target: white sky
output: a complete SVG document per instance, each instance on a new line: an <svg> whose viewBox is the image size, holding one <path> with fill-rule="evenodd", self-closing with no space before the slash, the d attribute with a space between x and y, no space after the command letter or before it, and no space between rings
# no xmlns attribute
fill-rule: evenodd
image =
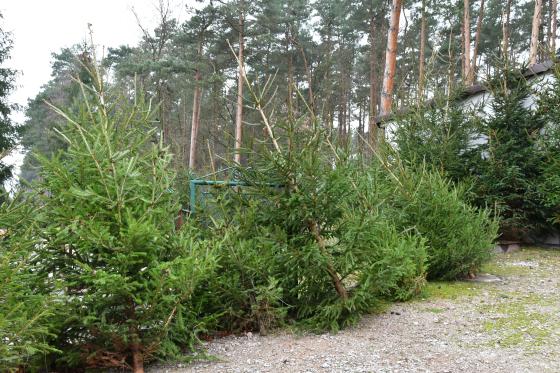
<svg viewBox="0 0 560 373"><path fill-rule="evenodd" d="M28 99L34 97L39 91L42 85L49 81L51 70L51 54L85 40L88 35L88 22L93 25L95 44L104 47L115 47L121 45L134 45L140 40L141 32L131 8L136 11L144 27L151 29L157 24L157 12L158 0L1 0L0 10L4 18L2 22L6 31L12 32L13 47L11 57L6 66L14 68L20 72L17 81L17 87L11 96L11 101L19 104L24 108ZM186 15L185 4L195 2L192 0L169 0L173 15L181 21ZM22 158L22 154L15 154L6 159L7 163L19 164ZM21 123L25 119L22 111L13 115L14 120Z"/></svg>

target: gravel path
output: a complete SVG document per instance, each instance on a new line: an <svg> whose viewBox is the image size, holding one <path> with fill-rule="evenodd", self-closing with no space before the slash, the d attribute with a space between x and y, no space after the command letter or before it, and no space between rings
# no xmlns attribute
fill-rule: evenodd
<svg viewBox="0 0 560 373"><path fill-rule="evenodd" d="M560 251L526 249L516 253L501 254L483 270L498 277L488 276L487 282L432 283L428 287L429 298L411 302L395 304L382 314L367 316L357 325L334 335L297 335L285 332L263 337L256 335L223 338L207 344L206 349L218 360L199 362L184 366L154 367L148 371L153 373L206 372L443 372L560 372L560 298L558 294L560 282Z"/></svg>

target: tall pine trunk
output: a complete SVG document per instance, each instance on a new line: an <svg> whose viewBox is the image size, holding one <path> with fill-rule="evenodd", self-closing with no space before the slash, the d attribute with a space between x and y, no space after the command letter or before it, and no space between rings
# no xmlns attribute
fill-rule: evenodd
<svg viewBox="0 0 560 373"><path fill-rule="evenodd" d="M290 121L293 120L294 115L293 110L293 94L294 78L293 59L290 42L290 26L291 25L287 24L285 34L285 51L287 58L287 85L288 83L287 92L287 97L286 99L288 111L288 117Z"/></svg>
<svg viewBox="0 0 560 373"><path fill-rule="evenodd" d="M394 86L394 81L396 69L396 62L398 43L398 37L400 16L402 5L402 0L393 0L392 5L390 23L390 27L388 32L387 43L385 67L381 100L381 116L386 116L391 112L392 104L392 98Z"/></svg>
<svg viewBox="0 0 560 373"><path fill-rule="evenodd" d="M507 61L509 58L509 44L510 26L511 4L512 0L507 0L506 7L503 12L502 17L502 49L503 59Z"/></svg>
<svg viewBox="0 0 560 373"><path fill-rule="evenodd" d="M531 38L530 47L529 64L535 64L537 61L538 52L539 44L539 32L541 23L542 15L542 0L535 0L535 7L533 17Z"/></svg>
<svg viewBox="0 0 560 373"><path fill-rule="evenodd" d="M482 29L482 22L484 15L484 10L485 0L481 0L480 5L477 23L475 38L470 74L467 81L468 84L471 85L473 84L476 78L477 74L477 62L481 31Z"/></svg>
<svg viewBox="0 0 560 373"><path fill-rule="evenodd" d="M200 71L197 69L194 80L196 85L194 90L193 105L191 125L190 151L189 156L189 169L193 171L196 166L196 157L197 139L199 126L200 122L201 92L200 84L201 76Z"/></svg>
<svg viewBox="0 0 560 373"><path fill-rule="evenodd" d="M378 128L376 123L377 107L378 94L377 75L377 37L376 33L377 29L375 13L372 7L370 18L370 33L369 37L370 47L369 76L370 74L369 111L369 120L368 124L369 140L371 146L374 150L377 145Z"/></svg>
<svg viewBox="0 0 560 373"><path fill-rule="evenodd" d="M427 0L422 0L421 17L420 43L419 60L418 90L418 100L420 103L423 99L424 94L425 76L425 48L427 35L426 34L427 21L426 18L426 6L425 1Z"/></svg>
<svg viewBox="0 0 560 373"><path fill-rule="evenodd" d="M471 74L471 52L470 17L470 0L464 0L463 25L463 39L464 43L463 58L463 67L464 65L463 73L463 77L468 85L469 78Z"/></svg>
<svg viewBox="0 0 560 373"><path fill-rule="evenodd" d="M197 66L194 77L195 85L193 100L193 105L191 125L190 149L189 158L189 168L192 172L196 166L196 157L197 139L200 122L201 94L201 89L200 85L201 75L199 68ZM200 57L202 50L202 46L203 45L199 44L198 49L198 57Z"/></svg>
<svg viewBox="0 0 560 373"><path fill-rule="evenodd" d="M549 41L551 53L553 53L554 57L556 57L556 48L557 26L557 0L551 0L550 8L550 17L551 21L550 32L550 41Z"/></svg>
<svg viewBox="0 0 560 373"><path fill-rule="evenodd" d="M244 79L243 75L244 73L243 62L244 54L243 56L244 48L244 0L240 0L239 21L239 44L238 61L239 59L238 78L237 103L236 108L235 135L234 161L239 164L241 163L242 131L243 109L243 91Z"/></svg>

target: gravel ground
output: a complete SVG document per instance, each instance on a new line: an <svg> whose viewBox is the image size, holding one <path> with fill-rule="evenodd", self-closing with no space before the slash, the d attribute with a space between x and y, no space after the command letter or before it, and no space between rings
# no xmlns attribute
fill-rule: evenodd
<svg viewBox="0 0 560 373"><path fill-rule="evenodd" d="M411 302L394 304L383 313L364 317L358 325L335 334L311 335L298 335L283 331L268 336L248 335L224 338L208 343L205 347L217 360L197 362L189 365L151 367L150 373L209 372L462 372L560 372L560 298L558 294L560 279L560 251L526 249L516 253L501 254L483 270L495 276L483 276L476 282L433 283L428 286L429 297Z"/></svg>

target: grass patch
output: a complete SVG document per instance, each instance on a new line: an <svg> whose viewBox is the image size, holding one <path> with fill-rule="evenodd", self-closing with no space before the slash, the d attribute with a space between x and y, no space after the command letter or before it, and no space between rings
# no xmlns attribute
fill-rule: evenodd
<svg viewBox="0 0 560 373"><path fill-rule="evenodd" d="M524 276L528 275L532 272L534 272L534 269L527 266L513 265L509 263L497 262L492 262L482 265L481 272L490 274L498 276Z"/></svg>
<svg viewBox="0 0 560 373"><path fill-rule="evenodd" d="M548 343L553 333L557 331L560 326L560 322L556 316L546 312L541 311L534 309L555 304L549 299L532 294L522 294L515 292L506 294L501 297L505 300L498 304L481 306L480 311L491 317L491 320L485 321L483 325L484 331L492 334L492 340L487 344L492 345L499 345L503 347L512 347L521 345L528 348L542 346Z"/></svg>
<svg viewBox="0 0 560 373"><path fill-rule="evenodd" d="M556 268L560 266L560 250L556 249L552 249L531 247L526 247L519 251L511 253L506 253L495 256L493 260L483 265L480 271L503 277L514 276L536 276L541 277L548 274L548 268Z"/></svg>
<svg viewBox="0 0 560 373"><path fill-rule="evenodd" d="M451 282L429 282L424 288L420 298L456 299L462 297L476 296L480 291L478 284L462 281L455 281Z"/></svg>

